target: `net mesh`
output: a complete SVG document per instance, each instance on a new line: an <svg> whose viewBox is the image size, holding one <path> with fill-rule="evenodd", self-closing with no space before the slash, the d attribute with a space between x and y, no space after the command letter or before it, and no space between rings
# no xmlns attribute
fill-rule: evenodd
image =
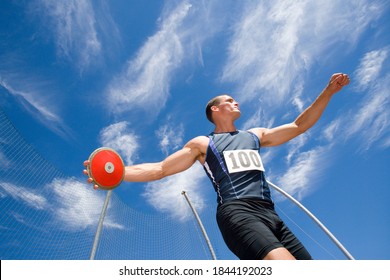
<svg viewBox="0 0 390 280"><path fill-rule="evenodd" d="M40 155L35 148L23 138L3 111L0 108L0 202L1 206L0 217L0 259L89 259L95 234L106 192L102 191L95 191L89 186L76 178L69 178ZM150 214L138 211L125 203L113 191L96 253L95 259L211 259L211 255L204 238L194 217L183 221L178 221L161 213ZM210 206L199 214L209 235L217 257L228 252L221 238L215 238L219 233L215 222L214 207Z"/></svg>

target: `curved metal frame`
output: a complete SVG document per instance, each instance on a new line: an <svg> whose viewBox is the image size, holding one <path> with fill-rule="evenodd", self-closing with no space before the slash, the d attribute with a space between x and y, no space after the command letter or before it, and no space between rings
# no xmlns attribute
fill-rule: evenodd
<svg viewBox="0 0 390 280"><path fill-rule="evenodd" d="M306 208L298 201L286 192L271 182L267 181L269 185L279 192L281 193L293 202L301 209L312 219L313 219L316 224L323 230L336 245L345 255L348 259L353 260L354 260L354 258L345 248L329 230Z"/></svg>

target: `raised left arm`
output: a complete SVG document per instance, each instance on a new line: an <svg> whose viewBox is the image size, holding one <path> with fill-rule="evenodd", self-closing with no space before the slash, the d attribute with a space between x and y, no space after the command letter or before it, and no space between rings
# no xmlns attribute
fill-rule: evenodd
<svg viewBox="0 0 390 280"><path fill-rule="evenodd" d="M343 86L348 85L350 81L348 75L339 73L332 75L332 76L327 86L320 94L312 104L307 108L291 123L272 128L256 128L249 130L257 134L261 142L261 146L274 146L282 144L294 138L303 133L313 126L318 121L328 104L332 96L343 88Z"/></svg>

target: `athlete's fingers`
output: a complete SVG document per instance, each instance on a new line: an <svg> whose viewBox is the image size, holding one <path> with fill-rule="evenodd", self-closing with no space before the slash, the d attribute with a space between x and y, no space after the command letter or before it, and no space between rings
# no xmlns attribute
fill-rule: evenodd
<svg viewBox="0 0 390 280"><path fill-rule="evenodd" d="M99 186L96 184L93 183L95 183L93 179L94 178L88 177L87 182L94 185L93 186L93 187L95 190L99 189ZM88 168L89 164L90 166L90 162L89 160L85 160L83 163L84 166ZM88 170L86 169L84 169L83 172L83 174L89 176Z"/></svg>
<svg viewBox="0 0 390 280"><path fill-rule="evenodd" d="M92 178L88 178L87 181L88 183L93 184L93 188L96 190L100 187L96 184L93 183L95 183L93 179Z"/></svg>
<svg viewBox="0 0 390 280"><path fill-rule="evenodd" d="M338 74L334 74L331 79L331 83L336 83L343 86L349 84L350 80L348 75L347 74L337 73Z"/></svg>
<svg viewBox="0 0 390 280"><path fill-rule="evenodd" d="M327 87L335 93L339 91L345 86L349 84L350 82L349 76L347 74L339 73L335 73L337 74L333 74Z"/></svg>
<svg viewBox="0 0 390 280"><path fill-rule="evenodd" d="M346 74L344 74L343 77L343 82L342 80L343 85L348 85L350 83L350 79L348 75Z"/></svg>

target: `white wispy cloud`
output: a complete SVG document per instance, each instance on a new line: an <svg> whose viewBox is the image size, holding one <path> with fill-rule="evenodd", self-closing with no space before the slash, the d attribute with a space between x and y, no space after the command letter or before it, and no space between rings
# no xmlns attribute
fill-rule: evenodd
<svg viewBox="0 0 390 280"><path fill-rule="evenodd" d="M279 103L287 97L296 102L298 107L303 107L292 94L292 90L299 82L299 89L305 86L301 83L314 61L331 59L336 55L332 47L337 43L343 42L347 45L352 46L367 27L367 25L381 13L380 4L364 1L344 5L342 1L275 1L269 2L261 1L259 2L244 2L243 9L237 20L233 24L233 34L228 49L228 56L221 77L223 81L233 82L237 85L241 100L250 100L259 96L266 102L271 105ZM300 95L302 90L295 90L295 95Z"/></svg>
<svg viewBox="0 0 390 280"><path fill-rule="evenodd" d="M354 72L353 81L357 85L353 88L361 93L362 100L355 108L348 113L346 117L338 121L337 127L346 140L353 138L351 137L362 139L361 146L361 150L367 150L375 143L381 144L386 148L385 140L390 131L389 127L390 121L390 101L389 97L390 77L389 69L386 63L389 59L389 47L386 46L380 49L371 51L363 56L357 68Z"/></svg>
<svg viewBox="0 0 390 280"><path fill-rule="evenodd" d="M74 178L65 178L67 179L58 178L53 180L53 181L45 187L52 190L55 196L55 205L51 206L55 219L67 230L72 231L85 229L92 226L96 226L99 219L102 207L104 203L104 196L102 196L100 192L93 190L93 188L87 186ZM105 226L110 228L123 229L124 226L116 222L113 217L114 215L109 210L106 212L111 213L105 219Z"/></svg>
<svg viewBox="0 0 390 280"><path fill-rule="evenodd" d="M37 210L42 210L46 209L49 205L49 201L42 195L40 194L36 191L23 187L15 185L11 183L4 182L0 182L0 189L2 189L6 193L2 195L9 195L14 199L20 201L33 208Z"/></svg>
<svg viewBox="0 0 390 280"><path fill-rule="evenodd" d="M147 184L143 195L151 205L159 211L166 213L176 219L183 221L193 216L188 204L182 194L182 191L186 191L195 209L200 212L202 211L205 205L205 199L200 188L202 185L201 181L204 179L204 172L200 164L196 164L186 171L166 178L162 180L153 182Z"/></svg>
<svg viewBox="0 0 390 280"><path fill-rule="evenodd" d="M373 89L369 89L368 95L362 103L359 109L355 111L353 115L354 117L346 122L345 125L346 132L345 137L350 138L356 136L364 140L362 143L362 149L366 150L378 141L381 141L383 136L386 136L390 130L390 110L389 112L390 104L389 92L390 82L389 83L390 73L383 78L377 81L377 83Z"/></svg>
<svg viewBox="0 0 390 280"><path fill-rule="evenodd" d="M258 110L256 110L247 118L242 126L242 129L247 130L255 127L259 127L260 126L269 128L272 127L275 121L275 117L271 118L265 118L265 106L261 106L264 104L260 99L259 103L259 107Z"/></svg>
<svg viewBox="0 0 390 280"><path fill-rule="evenodd" d="M183 143L184 132L184 128L183 124L177 125L173 124L169 124L169 121L168 123L163 125L155 132L157 137L159 140L159 145L163 153L166 155L170 154L171 152L176 150L182 147Z"/></svg>
<svg viewBox="0 0 390 280"><path fill-rule="evenodd" d="M0 86L4 88L10 95L14 96L16 101L31 115L52 131L61 136L67 138L73 135L73 133L65 123L57 112L56 102L53 101L53 97L48 94L46 88L49 87L46 82L40 81L36 79L19 74L12 73L8 73L6 77L0 74ZM23 80L23 83L19 82Z"/></svg>
<svg viewBox="0 0 390 280"><path fill-rule="evenodd" d="M74 0L66 1L44 0L39 0L35 3L40 15L47 16L54 33L58 54L76 63L82 69L86 68L96 60L101 54L102 48L96 28L96 20L93 5L90 0Z"/></svg>
<svg viewBox="0 0 390 280"><path fill-rule="evenodd" d="M301 152L292 163L286 172L277 180L277 184L287 192L291 195L296 196L297 199L301 199L312 191L316 181L322 173L327 167L326 150L328 149L325 147L318 147L311 150L305 152Z"/></svg>
<svg viewBox="0 0 390 280"><path fill-rule="evenodd" d="M140 107L148 111L149 115L157 115L168 99L171 86L177 73L184 65L188 67L195 62L203 64L202 48L205 41L213 36L221 27L221 23L217 21L217 16L212 11L215 4L196 1L169 2L168 0L158 21L158 29L155 34L149 37L137 52L127 63L123 72L113 78L107 88L108 101L113 111L118 113L131 111L136 107Z"/></svg>
<svg viewBox="0 0 390 280"><path fill-rule="evenodd" d="M343 124L343 118L337 118L331 122L328 126L323 129L323 133L322 134L325 139L330 143L334 143L335 135L337 135L338 132L339 134L340 128Z"/></svg>
<svg viewBox="0 0 390 280"><path fill-rule="evenodd" d="M390 147L390 133L387 133L387 136L386 134L382 142L382 148L384 148L385 149Z"/></svg>
<svg viewBox="0 0 390 280"><path fill-rule="evenodd" d="M139 146L138 139L137 135L133 132L131 130L128 122L123 121L108 126L102 129L99 136L100 142L103 146L111 148L118 152L124 160L125 164L130 165L133 163L134 156Z"/></svg>
<svg viewBox="0 0 390 280"><path fill-rule="evenodd" d="M380 73L383 66L384 61L388 58L389 48L390 47L387 47L369 52L361 59L360 64L354 73L355 87L357 91L362 91L366 90L368 86L374 82L375 83Z"/></svg>
<svg viewBox="0 0 390 280"><path fill-rule="evenodd" d="M47 212L52 214L55 223L59 224L63 230L70 231L74 231L83 230L90 227L95 227L99 219L102 206L104 202L104 198L101 193L73 178L56 178L41 189L35 190L25 187L6 182L0 182L0 197L10 196L15 200L22 202L27 206L33 209ZM105 220L105 226L111 228L122 229L125 227L115 221L114 215L111 211ZM24 220L22 213L16 214L21 222Z"/></svg>
<svg viewBox="0 0 390 280"><path fill-rule="evenodd" d="M309 140L310 135L309 132L304 133L306 134L302 134L297 137L293 139L287 144L288 146L288 153L286 157L287 164L290 164L295 156L299 153L301 148L305 146Z"/></svg>
<svg viewBox="0 0 390 280"><path fill-rule="evenodd" d="M44 103L45 101L41 99L39 94L28 90L24 91L15 90L10 84L1 77L0 78L0 85L12 95L20 98L21 104L28 110L34 109L39 112L42 117L50 122L60 122L59 116L50 108Z"/></svg>
<svg viewBox="0 0 390 280"><path fill-rule="evenodd" d="M228 49L228 58L224 67L222 77L222 81L232 81L238 83L240 99L250 99L256 96L257 90L265 90L274 92L273 98L279 99L288 92L288 87L294 78L294 73L298 73L299 64L297 64L292 56L298 40L298 32L302 23L301 16L304 11L304 5L302 1L293 3L275 1L270 4L262 2L246 2L246 6L243 9L241 17L234 24L234 33Z"/></svg>
<svg viewBox="0 0 390 280"><path fill-rule="evenodd" d="M140 106L147 105L147 109L154 113L158 112L158 108L165 104L169 91L169 86L173 73L181 64L184 58L185 51L183 45L183 39L181 35L181 24L189 12L191 5L186 3L182 3L165 18L161 20L161 26L157 33L150 37L138 52L135 58L128 62L128 65L123 73L113 79L108 88L108 96L111 107L114 111L119 112L130 110L135 106Z"/></svg>

